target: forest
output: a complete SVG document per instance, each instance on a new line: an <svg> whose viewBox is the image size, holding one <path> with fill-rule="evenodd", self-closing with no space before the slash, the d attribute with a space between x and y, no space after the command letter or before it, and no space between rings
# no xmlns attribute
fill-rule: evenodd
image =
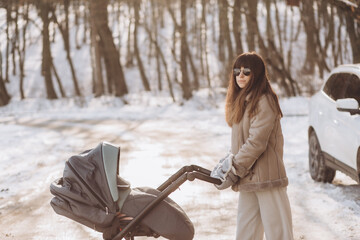
<svg viewBox="0 0 360 240"><path fill-rule="evenodd" d="M318 87L323 77L336 65L360 62L360 1L318 0L141 0L0 0L0 106L7 105L15 94L21 99L26 99L30 93L26 89L29 64L34 59L41 59L40 78L36 84L44 86L43 98L52 99L74 97L81 97L89 94L94 97L106 95L121 97L129 93L129 89L134 77L139 78L141 91L152 92L166 92L173 102L191 99L194 92L204 88L226 87L233 60L239 54L246 51L256 51L262 55L267 63L271 80L278 88L281 96L310 96ZM91 79L82 76L80 69L84 60L91 62ZM59 65L67 65L71 87L64 87L65 75L64 71L59 71ZM54 46L60 46L65 57L61 62L54 62L57 52ZM73 55L78 51L88 51L80 58ZM16 86L16 91L9 92L9 85ZM38 46L39 51L30 50ZM128 72L137 72L129 76Z"/></svg>

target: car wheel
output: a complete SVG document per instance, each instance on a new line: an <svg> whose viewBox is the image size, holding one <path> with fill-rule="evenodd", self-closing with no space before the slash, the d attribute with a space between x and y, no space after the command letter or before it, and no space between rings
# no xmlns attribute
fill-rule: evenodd
<svg viewBox="0 0 360 240"><path fill-rule="evenodd" d="M335 176L335 170L332 169L326 166L325 163L324 157L321 150L317 137L314 131L313 130L310 134L309 139L309 166L310 174L313 180L321 182L332 182Z"/></svg>

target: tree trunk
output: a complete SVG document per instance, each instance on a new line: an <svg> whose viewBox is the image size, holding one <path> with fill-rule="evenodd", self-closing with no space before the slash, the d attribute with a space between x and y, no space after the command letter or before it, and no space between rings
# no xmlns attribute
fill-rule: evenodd
<svg viewBox="0 0 360 240"><path fill-rule="evenodd" d="M232 61L234 56L233 51L231 36L230 32L228 14L228 1L226 0L220 0L223 1L224 7L224 13L226 13L224 16L224 30L225 40L227 47L227 54L228 52L227 58L227 62L231 63L229 64L230 66Z"/></svg>
<svg viewBox="0 0 360 240"><path fill-rule="evenodd" d="M126 62L125 66L128 67L132 67L134 64L134 58L132 50L132 46L131 43L133 42L132 39L131 28L132 30L132 17L130 17L129 22L127 34L128 36L127 40L126 55Z"/></svg>
<svg viewBox="0 0 360 240"><path fill-rule="evenodd" d="M5 85L4 80L0 75L0 106L4 106L8 104L10 100L10 96L8 95Z"/></svg>
<svg viewBox="0 0 360 240"><path fill-rule="evenodd" d="M150 87L148 80L146 76L145 71L141 58L140 53L138 48L137 35L137 31L139 23L139 14L141 1L139 0L135 0L133 1L134 7L135 20L134 33L134 50L137 61L138 67L140 72L141 78L144 88L146 91L150 91L151 90Z"/></svg>
<svg viewBox="0 0 360 240"><path fill-rule="evenodd" d="M12 6L11 1L13 0L8 0L7 3L7 7L6 24L6 45L5 68L5 77L4 81L7 82L9 82L9 66L10 46L9 47L10 40L10 36L9 30L11 22L11 16Z"/></svg>
<svg viewBox="0 0 360 240"><path fill-rule="evenodd" d="M218 49L218 53L219 61L221 62L225 62L226 57L225 54L225 43L226 45L225 38L225 34L224 32L225 28L224 24L225 26L224 20L227 14L227 10L223 0L218 0L219 16L218 14L219 26L219 30Z"/></svg>
<svg viewBox="0 0 360 240"><path fill-rule="evenodd" d="M204 50L204 54L200 57L205 59L205 70L206 78L208 83L208 87L211 88L211 83L209 71L208 57L207 42L207 34L206 13L206 0L202 0L202 16L201 25L202 41L201 45L202 45Z"/></svg>
<svg viewBox="0 0 360 240"><path fill-rule="evenodd" d="M355 23L354 18L346 14L346 18L345 16L346 22L346 28L349 35L351 46L352 47L353 63L360 63L360 23L358 22Z"/></svg>
<svg viewBox="0 0 360 240"><path fill-rule="evenodd" d="M20 43L18 46L19 63L20 75L20 81L19 88L21 99L25 99L25 96L23 88L24 79L25 75L24 71L25 55L27 42L26 41L27 39L26 34L27 28L29 21L28 15L29 11L29 3L25 3L26 5L24 15L25 25L23 26L22 37L22 48L20 51Z"/></svg>
<svg viewBox="0 0 360 240"><path fill-rule="evenodd" d="M152 15L151 20L153 28L151 31L147 29L146 30L151 40L152 44L156 44L158 40L158 26L157 22L159 15L159 5L156 0L151 0L151 4L152 8L151 11ZM162 91L163 87L162 86L162 80L160 56L160 54L156 46L155 47L156 69L157 72L158 88L159 91ZM154 34L154 37L152 37L152 34ZM144 28L148 28L147 26Z"/></svg>
<svg viewBox="0 0 360 240"><path fill-rule="evenodd" d="M242 53L243 52L243 48L241 38L241 4L242 6L241 0L236 0L234 1L233 18L233 33L235 41L236 49L235 54L238 55Z"/></svg>
<svg viewBox="0 0 360 240"><path fill-rule="evenodd" d="M257 14L257 8L258 0L247 0L247 3L248 9L246 12L247 31L246 40L247 38L248 47L248 51L256 51L255 45L256 47L255 41L256 37L257 19L256 20Z"/></svg>
<svg viewBox="0 0 360 240"><path fill-rule="evenodd" d="M49 99L56 99L57 97L54 87L51 74L51 62L52 64L51 50L49 37L49 17L50 5L49 0L41 0L40 2L39 0L40 8L40 13L43 24L42 37L43 48L42 51L42 74L44 77L47 95L48 100Z"/></svg>
<svg viewBox="0 0 360 240"><path fill-rule="evenodd" d="M17 44L18 44L16 36L11 38L12 46L11 51L13 70L12 72L13 76L16 76L16 68L17 70L16 61L16 54ZM14 24L15 30L15 36L18 29L18 23L17 25L18 17L18 9L17 11L18 5L17 7L18 3L17 1L14 1L15 9L15 18L11 20Z"/></svg>
<svg viewBox="0 0 360 240"><path fill-rule="evenodd" d="M74 9L74 17L75 33L75 45L76 49L80 49L81 47L81 46L79 42L79 24L80 26L79 18L80 20L79 2L77 1L75 1L73 5Z"/></svg>
<svg viewBox="0 0 360 240"><path fill-rule="evenodd" d="M275 10L276 26L278 39L279 45L279 51L281 54L282 55L284 54L283 47L283 38L282 36L283 34L285 38L286 36L286 28L284 28L284 35L280 25L281 21L280 19L279 12L276 0L274 0ZM269 8L268 14L270 17L271 9L271 8ZM287 17L285 13L285 18L284 23L286 23Z"/></svg>
<svg viewBox="0 0 360 240"><path fill-rule="evenodd" d="M157 41L157 39L154 39L152 38L150 29L145 25L145 29L147 32L150 38L150 40L154 45L156 49L157 55L159 55L160 58L164 66L164 70L165 70L166 77L168 84L170 94L173 100L173 102L175 102L175 98L174 94L171 80L167 65L167 63L159 45Z"/></svg>
<svg viewBox="0 0 360 240"><path fill-rule="evenodd" d="M122 96L128 93L124 75L121 64L120 65L119 53L115 45L113 40L112 33L108 25L108 15L107 10L108 0L99 1L95 0L90 0L90 17L93 22L95 26L94 32L96 40L99 36L101 46L104 50L104 56L105 60L109 65L107 69L110 72L107 72L108 80L109 83L114 83L115 91L115 96Z"/></svg>
<svg viewBox="0 0 360 240"><path fill-rule="evenodd" d="M224 59L220 59L224 64L223 71L219 71L221 75L226 76L231 70L233 58L233 53L232 44L229 26L228 13L228 1L226 0L218 0L219 4L220 31L219 44L223 45L223 48L221 48L223 56L218 56ZM222 78L222 86L227 86L228 82L228 78ZM220 52L220 47L219 50Z"/></svg>
<svg viewBox="0 0 360 240"><path fill-rule="evenodd" d="M83 11L84 13L84 19L83 28L84 26L83 33L83 39L82 41L84 45L87 41L87 34L86 34L88 30L89 27L88 24L91 20L90 21L88 11ZM89 7L89 3L87 0L84 5L86 6L87 4Z"/></svg>
<svg viewBox="0 0 360 240"><path fill-rule="evenodd" d="M69 12L68 14L69 8L69 0L64 0L65 19L65 23L59 23L56 16L54 8L52 12L54 21L55 21L58 26L64 42L64 46L66 53L66 57L67 61L68 61L72 76L74 87L76 97L81 95L80 90L78 85L78 81L76 75L74 66L72 60L71 55L71 51L69 37L69 16L68 18Z"/></svg>
<svg viewBox="0 0 360 240"><path fill-rule="evenodd" d="M76 75L75 70L71 56L71 50L69 36L69 6L70 0L64 0L65 16L65 27L60 28L63 30L61 32L64 40L64 44L66 52L66 57L68 61L72 76L74 87L75 92L76 96L80 96L81 95L80 90L78 85L78 81Z"/></svg>
<svg viewBox="0 0 360 240"><path fill-rule="evenodd" d="M51 68L53 71L56 81L58 84L60 93L63 98L67 97L66 96L65 91L64 93L64 89L62 85L60 77L57 72L56 68L53 62L51 64Z"/></svg>
<svg viewBox="0 0 360 240"><path fill-rule="evenodd" d="M181 14L181 24L180 28L181 42L181 49L180 64L182 76L182 81L181 85L183 92L183 98L187 100L191 98L192 97L192 93L190 85L190 83L188 75L187 64L186 60L187 56L186 49L187 51L187 35L186 33L187 29L186 18L186 14L187 0L181 0L181 8L180 6Z"/></svg>
<svg viewBox="0 0 360 240"><path fill-rule="evenodd" d="M314 26L315 22L313 3L313 0L303 0L303 9L301 9L301 18L304 25L305 30L306 34L306 57L305 62L303 66L303 72L305 72L310 75L314 73L315 68L314 68L316 61L316 27Z"/></svg>
<svg viewBox="0 0 360 240"><path fill-rule="evenodd" d="M102 60L100 50L100 46L99 40L97 36L97 32L96 28L95 19L91 18L90 17L90 22L91 34L90 32L91 40L91 44L90 48L91 54L91 58L93 82L93 87L92 91L95 97L103 96L104 92L104 82L102 72Z"/></svg>
<svg viewBox="0 0 360 240"><path fill-rule="evenodd" d="M186 54L188 57L191 69L193 74L194 80L194 88L195 90L199 90L200 84L198 78L198 73L195 65L192 58L191 51L190 51L188 43L186 41Z"/></svg>

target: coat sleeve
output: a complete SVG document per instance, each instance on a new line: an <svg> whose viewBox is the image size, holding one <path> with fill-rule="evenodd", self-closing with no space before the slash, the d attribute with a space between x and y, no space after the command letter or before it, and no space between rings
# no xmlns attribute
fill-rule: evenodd
<svg viewBox="0 0 360 240"><path fill-rule="evenodd" d="M250 121L249 136L245 142L240 148L238 152L235 156L233 164L236 170L237 175L242 178L246 176L249 172L251 168L264 151L266 150L270 135L274 127L276 119L278 115L274 110L271 105L269 101L268 97L264 96L259 99L256 115L252 117Z"/></svg>

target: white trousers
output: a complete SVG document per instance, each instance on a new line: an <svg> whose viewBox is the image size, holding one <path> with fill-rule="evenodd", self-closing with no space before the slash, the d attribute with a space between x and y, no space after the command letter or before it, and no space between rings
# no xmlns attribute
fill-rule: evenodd
<svg viewBox="0 0 360 240"><path fill-rule="evenodd" d="M265 231L266 240L293 240L292 219L290 205L287 194L287 190L286 186L281 188L274 188L266 191L250 192L240 192L239 197L238 208L237 223L236 240L263 240Z"/></svg>

